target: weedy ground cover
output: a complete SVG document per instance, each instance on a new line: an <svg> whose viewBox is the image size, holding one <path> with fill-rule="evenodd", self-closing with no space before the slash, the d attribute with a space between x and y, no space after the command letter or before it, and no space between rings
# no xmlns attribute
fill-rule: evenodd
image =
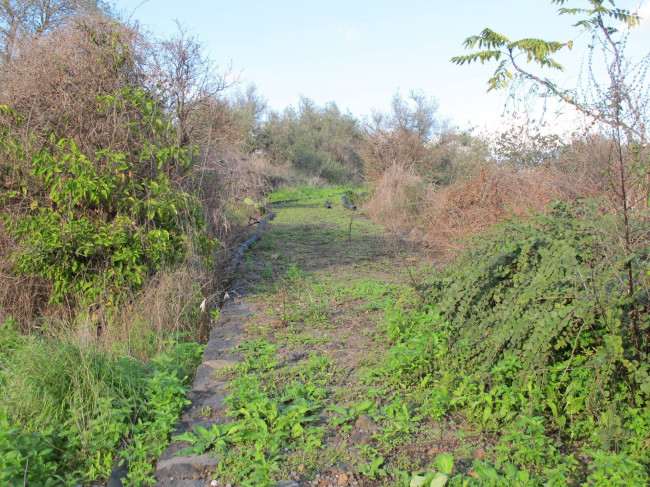
<svg viewBox="0 0 650 487"><path fill-rule="evenodd" d="M364 193L364 189L358 187L346 185L317 187L308 185L303 186L295 186L281 187L274 190L268 194L267 199L269 202L304 198L323 199L328 199L332 203L336 203L340 202L340 196L345 194L349 197Z"/></svg>
<svg viewBox="0 0 650 487"><path fill-rule="evenodd" d="M603 352L619 353L600 325L584 325L577 348L565 333L574 332L595 315L590 299L602 298L570 278L575 267L594 261L586 251L593 239L582 231L568 207L560 205L557 213L526 223L513 222L471 247L475 250L444 271L418 254L409 255L362 215L322 207L320 201L303 201L283 206L268 233L249 257L265 271L253 284L258 293L246 299L263 303L267 311L251 318L246 329L250 339L239 350L245 360L227 375L231 378L225 412L233 422L186 436L194 452L213 451L223 458L216 475L217 485L274 485L278 480L293 479L303 485L424 486L645 485L648 480L648 411L643 389L620 381L608 396L597 395L607 376L623 377L621 368L596 368ZM515 348L524 338L538 345L520 348L518 356L499 342ZM643 364L627 364L641 369L636 380L643 385ZM517 326L530 328L517 343ZM600 279L607 279L604 272L590 273ZM608 307L619 319L624 315Z"/></svg>
<svg viewBox="0 0 650 487"><path fill-rule="evenodd" d="M26 336L19 333L17 324L10 320L1 325L0 344L0 485L56 486L85 484L107 478L118 451L130 462L130 473L125 485L139 486L153 484L153 464L168 443L169 433L185 401L186 390L202 354L202 347L194 343L179 343L171 337L162 353L145 365L135 360L110 354L102 350L83 345L66 336Z"/></svg>
<svg viewBox="0 0 650 487"><path fill-rule="evenodd" d="M189 452L212 451L222 459L215 477L219 485L272 485L278 480L292 478L306 484L327 480L333 484L386 485L407 485L414 473L433 465L437 456L461 444L458 435L471 434L443 422L450 394L433 390L420 380L415 387L393 375L402 373L399 363L384 366L384 357L392 347L388 330L399 326L395 309L415 311L421 299L411 283L433 268L424 255L409 256L377 226L361 215L336 206L326 210L320 200L305 200L282 206L264 237L251 254L250 270L263 270L256 280L252 271L249 275L257 294L246 299L263 303L268 311L251 318L247 326L249 340L237 349L245 358L234 370L224 371L224 377L231 378L225 411L231 422L206 431L199 429L181 438L191 444ZM422 316L436 315L427 309ZM465 455L472 457L474 447ZM407 366L418 368L419 362Z"/></svg>

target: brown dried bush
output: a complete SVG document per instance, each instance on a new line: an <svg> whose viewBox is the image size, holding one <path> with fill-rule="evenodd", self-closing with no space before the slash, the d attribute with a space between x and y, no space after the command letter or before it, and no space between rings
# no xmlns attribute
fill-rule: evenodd
<svg viewBox="0 0 650 487"><path fill-rule="evenodd" d="M402 234L408 234L418 223L418 217L423 208L422 203L429 198L432 186L426 184L414 170L400 165L394 164L386 169L378 181L372 194L366 205L366 212L369 217L382 223L386 228L395 233Z"/></svg>
<svg viewBox="0 0 650 487"><path fill-rule="evenodd" d="M33 317L43 314L46 309L51 287L47 281L39 277L33 276L16 276L12 270L12 265L9 261L9 257L15 249L15 241L5 233L4 228L0 224L0 323L4 322L11 316L21 325L23 333L31 333Z"/></svg>
<svg viewBox="0 0 650 487"><path fill-rule="evenodd" d="M441 188L433 192L430 199L425 203L428 216L426 224L427 241L431 249L447 253L457 251L463 248L462 238L482 232L504 218L512 216L521 217L531 216L533 212L543 212L549 203L558 200L571 202L581 198L601 195L605 187L602 179L594 170L578 170L565 162L530 168L517 168L510 166L500 166L494 163L482 165L471 172L467 178L445 188Z"/></svg>
<svg viewBox="0 0 650 487"><path fill-rule="evenodd" d="M69 20L57 29L38 37L28 37L19 41L19 48L11 63L3 66L0 72L0 103L11 107L25 116L24 131L38 135L37 144L47 143L50 133L73 139L83 153L91 154L100 149L120 150L141 144L141 134L128 130L128 122L139 115L116 107L110 111L100 111L97 96L115 94L126 88L139 88L145 81L146 44L137 30L108 18L83 14Z"/></svg>

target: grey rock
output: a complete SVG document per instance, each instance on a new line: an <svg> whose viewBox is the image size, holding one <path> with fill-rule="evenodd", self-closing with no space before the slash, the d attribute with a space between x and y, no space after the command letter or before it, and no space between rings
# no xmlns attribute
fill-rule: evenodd
<svg viewBox="0 0 650 487"><path fill-rule="evenodd" d="M370 416L364 414L359 416L355 422L355 428L370 432L373 434L379 433L380 429L378 426Z"/></svg>
<svg viewBox="0 0 650 487"><path fill-rule="evenodd" d="M165 466L157 466L155 475L156 479L164 480L179 479L195 479L199 477L200 471L196 466L188 463L178 463L176 464L172 464Z"/></svg>
<svg viewBox="0 0 650 487"><path fill-rule="evenodd" d="M158 487L205 487L210 484L203 481L192 479L178 479L174 478L173 480L158 480L155 485Z"/></svg>
<svg viewBox="0 0 650 487"><path fill-rule="evenodd" d="M355 428L350 435L350 441L354 444L369 444L372 440L372 436L380 432L380 430L376 423L367 415L362 415L355 421Z"/></svg>

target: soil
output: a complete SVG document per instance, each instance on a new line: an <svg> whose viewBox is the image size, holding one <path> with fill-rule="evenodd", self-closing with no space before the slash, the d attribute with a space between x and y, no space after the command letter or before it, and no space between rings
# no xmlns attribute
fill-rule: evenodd
<svg viewBox="0 0 650 487"><path fill-rule="evenodd" d="M194 402L184 412L177 434L196 426L229 421L220 402L228 391L228 374L216 372L242 359L232 347L250 338L265 338L279 346L277 353L278 367L273 376L278 383L295 378L297 372L312 356L323 357L329 362L325 375L301 377L306 381L313 380L326 384L329 403L347 408L369 399L376 403L376 411L394 402L409 404L412 400L410 389L367 380L367 370L381 364L389 344L379 329L387 298L418 297L415 289L439 264L436 256L425 249L409 247L370 221L360 212L347 211L339 205L327 210L320 201L305 200L273 207L278 216L265 227L262 239L244 256L220 318L214 327L190 400ZM490 438L473 430L460 418L445 417L435 420L425 415L412 418L408 433L398 432L387 441L390 421L363 413L346 424L332 425L333 412L324 409L320 423L325 429L322 449L316 456L288 450L277 478L280 486L359 486L404 485L404 480L394 472L403 471L405 476L431 465L437 454L453 453L456 472L468 472L474 458L482 458L491 442ZM220 477L211 484L218 458L209 454L191 469L193 485L236 485ZM182 467L176 472L158 468L159 485L180 485ZM373 476L363 466L380 456L385 460ZM180 446L173 443L158 465L169 466L174 452ZM206 417L206 404L211 405Z"/></svg>

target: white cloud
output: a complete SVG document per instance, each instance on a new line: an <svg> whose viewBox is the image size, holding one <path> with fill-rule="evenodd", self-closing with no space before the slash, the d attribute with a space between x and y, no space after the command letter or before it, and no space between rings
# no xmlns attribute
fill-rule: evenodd
<svg viewBox="0 0 650 487"><path fill-rule="evenodd" d="M339 27L338 31L342 35L344 40L348 42L354 41L360 38L360 34L357 30L353 28L348 28L344 29Z"/></svg>

